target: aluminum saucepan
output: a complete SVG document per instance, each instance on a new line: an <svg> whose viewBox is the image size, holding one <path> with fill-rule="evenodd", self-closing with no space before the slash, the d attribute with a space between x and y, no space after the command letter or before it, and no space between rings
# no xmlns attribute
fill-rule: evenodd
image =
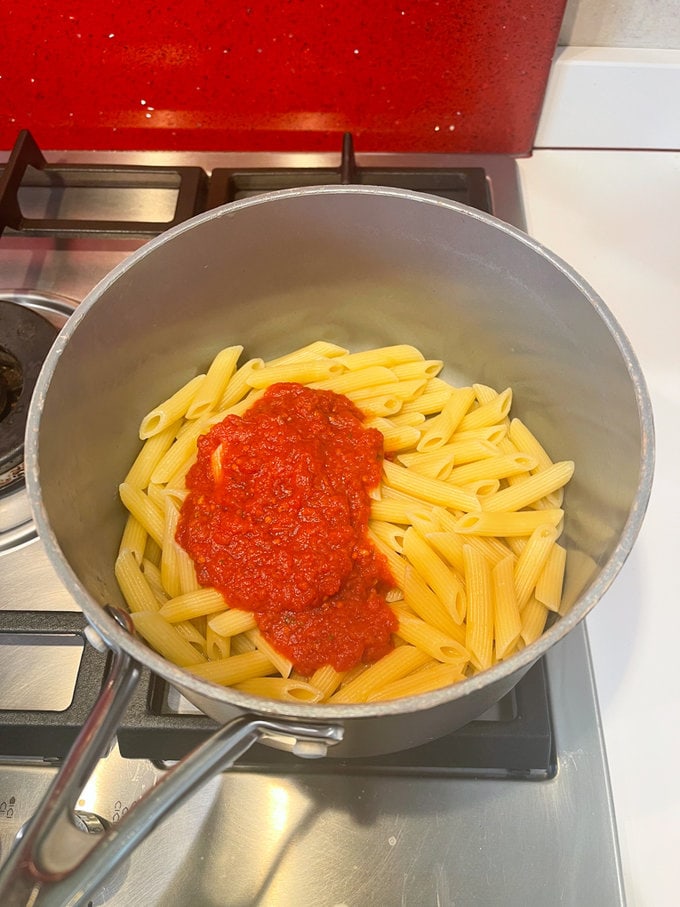
<svg viewBox="0 0 680 907"><path fill-rule="evenodd" d="M289 190L240 201L198 216L151 241L108 275L78 308L50 352L38 382L29 417L26 452L28 490L41 540L59 576L84 612L94 632L114 651L118 674L109 683L104 713L113 718L125 705L115 705L111 686L130 687L138 663L166 679L204 712L226 726L200 755L174 772L106 838L94 870L75 872L80 893L116 863L181 795L230 761L224 750L241 750L254 738L308 755L358 756L406 749L450 732L479 715L511 689L531 665L587 615L619 572L639 531L650 492L653 468L653 422L647 388L630 344L599 296L563 262L526 235L490 216L453 202L398 189L346 186ZM564 542L568 550L565 596L569 609L540 639L506 661L455 686L408 699L365 705L299 705L261 699L203 681L163 659L121 625L107 606L124 607L112 570L125 517L116 491L139 447L137 431L141 416L204 367L222 346L243 343L247 355L269 359L321 337L355 350L405 342L446 363L445 379L514 388L513 413L526 421L554 458L575 460L576 472L566 494ZM74 829L55 843L44 836L57 815L66 815L84 768L70 769L72 776L52 793L52 820L35 820L25 835L24 854L13 858L4 878L21 876L27 892L75 884L60 880ZM92 768L81 739L71 764ZM114 728L94 721L88 735L106 737Z"/></svg>

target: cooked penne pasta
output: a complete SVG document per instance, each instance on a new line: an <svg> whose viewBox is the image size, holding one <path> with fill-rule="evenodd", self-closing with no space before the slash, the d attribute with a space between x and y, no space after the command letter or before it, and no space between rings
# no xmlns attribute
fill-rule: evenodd
<svg viewBox="0 0 680 907"><path fill-rule="evenodd" d="M552 549L557 537L557 532L554 526L547 524L536 528L529 538L525 547L518 557L515 569L515 586L518 604L520 610L524 607L535 587Z"/></svg>
<svg viewBox="0 0 680 907"><path fill-rule="evenodd" d="M195 377L169 398L157 407L149 412L142 420L139 432L140 439L144 440L159 433L183 417L198 390L204 382L206 376L202 374Z"/></svg>
<svg viewBox="0 0 680 907"><path fill-rule="evenodd" d="M186 417L193 420L207 415L217 404L221 399L235 371L238 360L243 350L243 346L231 346L220 351L213 360L207 372L204 380L187 409Z"/></svg>
<svg viewBox="0 0 680 907"><path fill-rule="evenodd" d="M437 479L428 478L396 464L385 461L383 467L385 476L384 480L388 486L434 504L439 504L465 511L476 511L481 510L481 506L477 498L454 485Z"/></svg>
<svg viewBox="0 0 680 907"><path fill-rule="evenodd" d="M430 420L417 446L417 451L430 451L441 447L448 442L458 427L474 400L474 392L472 388L454 388L439 414Z"/></svg>
<svg viewBox="0 0 680 907"><path fill-rule="evenodd" d="M366 698L368 702L376 702L418 695L446 687L465 679L465 674L455 665L437 663L425 666L400 679L387 684Z"/></svg>
<svg viewBox="0 0 680 907"><path fill-rule="evenodd" d="M213 631L224 637L233 637L251 630L256 629L257 624L253 614L250 612L238 609L231 609L222 612L208 620L208 624ZM224 600L221 605L224 606Z"/></svg>
<svg viewBox="0 0 680 907"><path fill-rule="evenodd" d="M510 656L542 635L550 611L560 613L567 550L556 542L564 521L563 494L575 467L571 461L553 461L525 423L509 415L513 393L477 383L457 388L438 377L444 364L405 343L356 353L322 339L266 362L253 357L239 367L240 346L226 346L199 375L144 417L139 431L143 444L118 491L127 514L114 572L138 633L163 656L204 679L256 696L295 702L358 703L418 695L453 684ZM382 480L368 491L370 511L366 540L384 558L395 585L381 592L399 623L391 638L392 650L372 664L356 664L348 670L290 661L260 630L257 613L230 606L221 591L199 585L195 563L177 540L182 511L192 491L199 439L228 416L242 417L272 385L292 382L346 396L364 415L364 426L382 432ZM206 460L208 479L221 487L234 467L218 434ZM283 487L277 500L287 501Z"/></svg>
<svg viewBox="0 0 680 907"><path fill-rule="evenodd" d="M221 660L200 662L196 661L185 666L190 672L211 682L227 686L232 686L255 677L267 676L274 673L276 669L269 659L262 652L253 650L240 654L235 654Z"/></svg>
<svg viewBox="0 0 680 907"><path fill-rule="evenodd" d="M157 612L145 611L138 611L131 614L136 631L160 654L167 659L182 667L194 666L199 663L205 663L205 657L198 652L195 647L176 630L174 626L165 621Z"/></svg>
<svg viewBox="0 0 680 907"><path fill-rule="evenodd" d="M473 535L499 537L516 536L529 536L538 527L545 524L558 525L564 514L562 509L556 510L496 512L491 513L485 512L478 514L467 514L459 518L455 524L455 532L466 535Z"/></svg>
<svg viewBox="0 0 680 907"><path fill-rule="evenodd" d="M296 362L315 359L320 357L335 358L349 355L348 350L336 344L326 341L315 341L309 344L266 363L267 367L276 366Z"/></svg>
<svg viewBox="0 0 680 907"><path fill-rule="evenodd" d="M467 595L466 631L466 647L474 664L482 671L491 666L493 659L493 604L490 566L483 556L468 544L463 549Z"/></svg>
<svg viewBox="0 0 680 907"><path fill-rule="evenodd" d="M377 692L387 684L406 676L416 669L430 662L430 656L413 646L404 645L396 648L362 672L354 679L342 685L336 693L330 697L329 702L351 703L364 701L371 695Z"/></svg>
<svg viewBox="0 0 680 907"><path fill-rule="evenodd" d="M559 612L562 595L567 552L565 548L555 543L551 548L548 557L536 583L535 594L538 601L545 605L551 611Z"/></svg>
<svg viewBox="0 0 680 907"><path fill-rule="evenodd" d="M193 592L182 594L167 601L160 611L161 615L170 623L176 623L187 620L191 620L201 616L208 615L224 610L226 606L223 596L218 591L208 588L204 588Z"/></svg>
<svg viewBox="0 0 680 907"><path fill-rule="evenodd" d="M120 542L119 551L128 550L132 552L136 558L138 563L141 564L143 560L148 537L147 531L137 519L130 513L127 518L123 535Z"/></svg>
<svg viewBox="0 0 680 907"><path fill-rule="evenodd" d="M422 354L416 347L402 344L364 351L343 356L340 361L344 367L351 371L361 370L376 366L390 367L413 362L423 362L424 358Z"/></svg>
<svg viewBox="0 0 680 907"><path fill-rule="evenodd" d="M124 548L119 554L114 567L116 579L131 613L143 611L155 612L159 610L160 605L141 568L133 552Z"/></svg>
<svg viewBox="0 0 680 907"><path fill-rule="evenodd" d="M289 678L279 677L257 677L234 684L234 689L253 695L289 702L300 702L315 703L321 701L324 693L309 683Z"/></svg>
<svg viewBox="0 0 680 907"><path fill-rule="evenodd" d="M543 471L536 473L520 483L501 490L485 502L484 510L491 512L520 510L537 500L566 485L573 475L574 465L572 461L562 461L555 464Z"/></svg>
<svg viewBox="0 0 680 907"><path fill-rule="evenodd" d="M494 619L495 653L496 659L501 660L513 651L520 636L522 625L514 584L514 557L510 555L495 565L492 569L492 581L494 604Z"/></svg>

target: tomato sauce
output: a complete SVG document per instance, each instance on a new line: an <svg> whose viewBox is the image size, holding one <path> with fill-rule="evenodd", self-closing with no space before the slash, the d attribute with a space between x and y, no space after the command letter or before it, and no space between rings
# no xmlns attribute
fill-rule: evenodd
<svg viewBox="0 0 680 907"><path fill-rule="evenodd" d="M366 537L370 506L369 491L380 482L384 440L377 430L364 428L362 412L345 396L292 383L274 384L243 416L228 416L198 440L198 459L187 475L188 496L182 506L176 538L194 560L199 583L219 589L229 606L253 612L263 636L305 676L327 663L340 670L379 659L391 649L391 634L398 624L383 595L394 583L386 561Z"/></svg>

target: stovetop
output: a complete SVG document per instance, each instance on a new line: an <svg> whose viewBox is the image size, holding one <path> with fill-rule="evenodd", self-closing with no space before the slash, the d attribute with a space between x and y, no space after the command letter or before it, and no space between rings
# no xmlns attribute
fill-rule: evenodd
<svg viewBox="0 0 680 907"><path fill-rule="evenodd" d="M585 629L582 624L548 654L492 712L443 741L381 759L307 763L260 747L233 772L214 779L164 823L108 882L92 904L349 904L432 904L623 903L614 818ZM413 187L481 207L520 227L523 221L514 160L495 156L369 155L355 157L348 137L342 154L270 154L52 153L48 165L27 137L23 151L40 170L28 167L15 194L20 204L0 207L7 228L0 242L0 265L6 287L40 287L26 303L59 326L71 308L116 264L153 234L201 209L269 189L334 182L372 182ZM79 726L103 674L105 658L85 644L82 615L60 585L35 534L21 488L13 487L0 498L0 757L0 858L6 855L16 830L30 817ZM214 725L156 679L146 675L112 749L83 792L78 808L115 822L163 772Z"/></svg>

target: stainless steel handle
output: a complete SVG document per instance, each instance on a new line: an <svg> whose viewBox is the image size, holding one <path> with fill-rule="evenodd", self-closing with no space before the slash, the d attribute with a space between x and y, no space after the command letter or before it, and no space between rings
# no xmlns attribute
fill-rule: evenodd
<svg viewBox="0 0 680 907"><path fill-rule="evenodd" d="M170 769L119 822L97 835L88 834L74 816L76 802L97 763L108 747L140 676L140 666L125 653L117 651L114 655L111 670L101 694L35 816L24 828L0 874L0 905L9 907L78 907L101 883L169 813L215 774L228 768L258 740L284 736L298 741L293 751L310 756L324 755L325 748L342 740L343 727L282 721L245 715L220 728L210 738ZM129 627L129 619L118 611L117 618Z"/></svg>

